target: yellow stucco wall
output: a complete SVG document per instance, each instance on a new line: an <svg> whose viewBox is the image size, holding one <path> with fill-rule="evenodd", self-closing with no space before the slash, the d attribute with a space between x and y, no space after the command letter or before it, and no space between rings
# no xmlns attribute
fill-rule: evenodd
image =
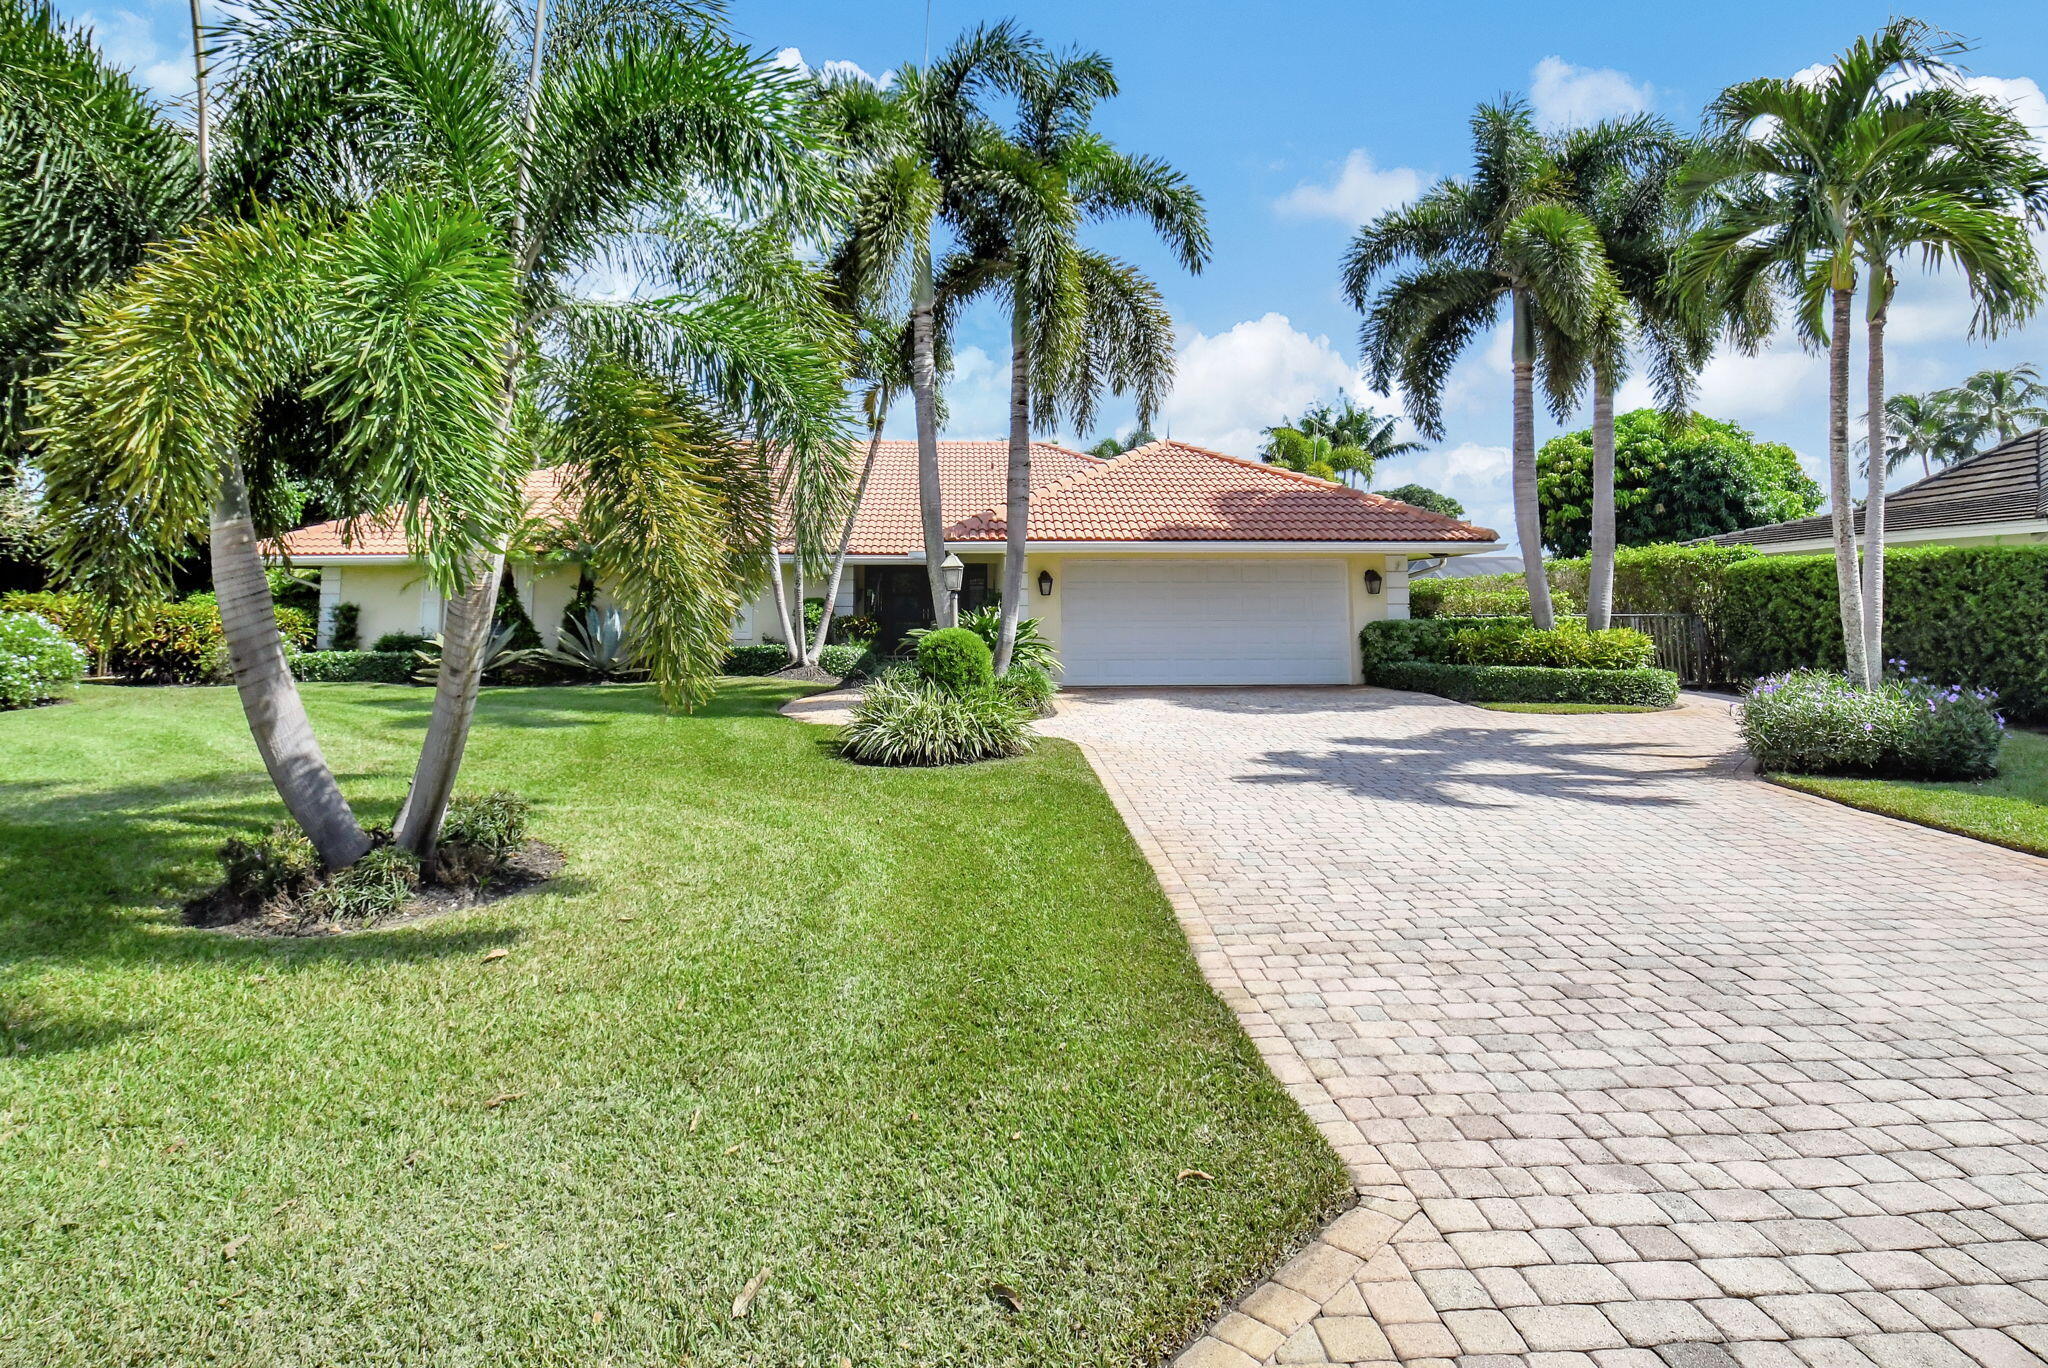
<svg viewBox="0 0 2048 1368"><path fill-rule="evenodd" d="M329 565L320 566L323 604L349 602L359 605L361 648L368 649L386 633L420 633L431 635L441 630L442 601L417 564ZM572 566L514 567L512 580L523 604L547 646L555 644L562 615L578 583L578 567Z"/></svg>

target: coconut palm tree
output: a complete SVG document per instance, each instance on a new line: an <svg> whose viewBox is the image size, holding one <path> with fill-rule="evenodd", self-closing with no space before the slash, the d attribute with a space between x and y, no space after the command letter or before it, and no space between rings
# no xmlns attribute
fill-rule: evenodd
<svg viewBox="0 0 2048 1368"><path fill-rule="evenodd" d="M942 581L945 544L937 439L941 415L940 377L947 348L936 274L935 239L955 217L978 147L987 144L993 129L980 103L986 93L1014 94L1031 59L1030 43L1007 21L969 30L928 67L904 66L888 91L857 80L829 84L826 91L827 120L848 155L840 174L852 186L855 203L834 271L885 314L895 312L885 301L906 299L909 324L909 386L915 407L921 517L928 585L936 621L951 626L952 604Z"/></svg>
<svg viewBox="0 0 2048 1368"><path fill-rule="evenodd" d="M1925 477L1971 454L1975 447L1975 429L1962 413L1954 397L1958 391L1944 390L1922 395L1906 393L1889 395L1885 403L1885 474L1892 474L1913 459L1919 459ZM1867 474L1868 438L1857 443L1865 451Z"/></svg>
<svg viewBox="0 0 2048 1368"><path fill-rule="evenodd" d="M2029 310L2040 289L2020 213L2038 210L2043 191L2025 129L2001 105L1955 88L1947 61L1960 47L1916 20L1902 19L1855 43L1815 78L1762 78L1731 86L1709 108L1711 136L1683 178L1683 194L1706 218L1688 244L1678 278L1695 297L1718 292L1755 316L1775 288L1798 299L1801 330L1828 347L1830 488L1839 598L1849 678L1873 684L1882 664L1884 463L1871 460L1865 515L1866 556L1859 568L1854 530L1848 435L1850 336L1856 291L1866 285L1868 444L1885 445L1884 329L1898 255L1917 247L1930 262L1961 265L1979 305L1973 331L1992 331Z"/></svg>
<svg viewBox="0 0 2048 1368"><path fill-rule="evenodd" d="M1399 383L1411 421L1428 439L1442 438L1442 393L1452 367L1468 344L1497 323L1505 305L1512 332L1513 475L1517 530L1526 569L1532 617L1543 628L1554 624L1554 610L1542 563L1534 430L1534 382L1540 367L1553 411L1569 412L1574 388L1570 366L1552 366L1543 340L1597 329L1617 308L1616 284L1597 227L1561 193L1554 156L1524 101L1509 99L1479 107L1472 120L1475 168L1471 178L1441 180L1415 201L1382 214L1357 232L1344 261L1343 286L1352 304L1366 314L1361 339L1375 388L1386 392Z"/></svg>
<svg viewBox="0 0 2048 1368"><path fill-rule="evenodd" d="M1082 433L1092 428L1102 392L1135 394L1138 425L1149 425L1170 384L1173 365L1172 326L1156 284L1128 263L1082 246L1077 235L1084 224L1131 216L1143 218L1191 272L1201 270L1210 244L1201 200L1183 175L1160 160L1122 153L1089 126L1096 106L1118 90L1110 61L1095 51L1049 54L1023 36L1015 127L1006 134L983 126L971 142L972 175L959 178L947 202L964 244L940 275L949 312L984 293L998 292L1009 308L1012 342L1004 581L994 667L1008 670L1024 602L1032 434L1066 418Z"/></svg>
<svg viewBox="0 0 2048 1368"><path fill-rule="evenodd" d="M511 488L536 457L572 460L593 551L634 627L636 651L672 700L701 698L721 656L732 613L760 569L741 545L758 540L768 501L754 497L736 433L755 430L787 459L811 527L836 525L846 472L838 359L746 293L717 288L729 271L717 233L695 243L674 224L720 217L804 237L828 224L837 198L801 79L727 39L707 10L674 0L578 0L511 13L485 0L419 0L397 20L374 0L261 0L228 32L238 71L227 123L242 154L223 164L223 193L342 207L385 185L416 185L480 211L501 236L514 276L517 306L500 361L499 437L489 454ZM468 737L504 561L504 538L464 566L448 604L440 678L419 765L396 828L399 843L425 856L432 850ZM575 285L587 272L613 263L654 268L675 286L673 293L612 301L579 296Z"/></svg>
<svg viewBox="0 0 2048 1368"><path fill-rule="evenodd" d="M1616 544L1614 394L1626 375L1632 350L1644 355L1663 408L1675 420L1685 416L1693 377L1711 354L1712 333L1701 310L1687 308L1669 283L1673 248L1668 207L1673 178L1687 155L1688 145L1666 121L1653 116L1637 116L1564 133L1552 140L1552 154L1563 192L1595 228L1615 283L1617 309L1577 337L1557 328L1545 340L1558 365L1583 374L1590 390L1592 454L1591 531L1586 606L1587 626L1600 631L1611 622Z"/></svg>
<svg viewBox="0 0 2048 1368"><path fill-rule="evenodd" d="M1954 390L1941 392L1952 400L1957 416L1971 427L1971 445L1973 449L1993 435L2001 443L2048 423L2048 384L2042 383L2035 365L2023 364L2005 370L1991 369L1979 371Z"/></svg>

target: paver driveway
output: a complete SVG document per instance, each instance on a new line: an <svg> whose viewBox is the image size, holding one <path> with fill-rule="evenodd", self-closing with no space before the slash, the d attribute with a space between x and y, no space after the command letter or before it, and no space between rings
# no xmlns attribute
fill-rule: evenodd
<svg viewBox="0 0 2048 1368"><path fill-rule="evenodd" d="M1353 689L1074 692L1046 729L1084 742L1159 865L1210 975L1353 1168L1362 1204L1182 1357L1188 1365L1402 1361L1565 1368L2048 1364L2048 863L1843 808L1743 778L1725 704L1696 698L1674 714L1556 717L1491 713L1416 695Z"/></svg>

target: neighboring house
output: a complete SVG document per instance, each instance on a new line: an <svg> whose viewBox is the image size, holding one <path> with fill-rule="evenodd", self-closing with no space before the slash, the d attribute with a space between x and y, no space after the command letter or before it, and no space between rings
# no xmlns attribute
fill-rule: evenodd
<svg viewBox="0 0 2048 1368"><path fill-rule="evenodd" d="M1408 560L1497 550L1495 533L1376 495L1178 442L1157 441L1105 461L1049 443L1034 443L1026 609L1055 644L1070 684L1346 683L1359 680L1358 630L1367 620L1406 617ZM853 528L846 579L833 611L876 616L886 643L931 618L923 556L914 441L884 441ZM387 631L438 631L442 605L396 529L358 529L352 542L331 522L291 533L282 544L295 564L321 570L322 633L340 601L359 603L365 641ZM1001 588L1007 444L995 441L941 441L940 460L948 550L964 562L963 607L985 603ZM513 583L543 636L552 639L578 579L577 567L515 565ZM735 644L777 639L772 598L764 592L734 623ZM558 506L560 480L544 470L528 478L530 502L537 517ZM794 590L786 553L784 582Z"/></svg>
<svg viewBox="0 0 2048 1368"><path fill-rule="evenodd" d="M1887 495L1885 501L1884 534L1887 545L2000 545L2048 542L2048 429L2040 429L1999 445ZM1829 515L1820 515L1731 532L1702 540L1706 544L1749 545L1769 554L1824 553L1833 546ZM1860 506L1853 515L1858 538L1864 531L1864 511Z"/></svg>

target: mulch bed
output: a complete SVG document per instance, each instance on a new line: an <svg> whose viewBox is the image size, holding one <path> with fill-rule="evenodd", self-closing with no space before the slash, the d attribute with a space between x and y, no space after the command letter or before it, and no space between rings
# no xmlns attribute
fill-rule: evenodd
<svg viewBox="0 0 2048 1368"><path fill-rule="evenodd" d="M299 938L338 935L388 928L501 901L537 890L556 878L567 859L560 849L538 840L529 840L505 857L482 882L474 884L441 884L423 881L414 893L392 916L342 923L311 912L295 896L282 896L255 903L217 888L187 902L181 911L187 925L220 930L233 935L268 938Z"/></svg>

